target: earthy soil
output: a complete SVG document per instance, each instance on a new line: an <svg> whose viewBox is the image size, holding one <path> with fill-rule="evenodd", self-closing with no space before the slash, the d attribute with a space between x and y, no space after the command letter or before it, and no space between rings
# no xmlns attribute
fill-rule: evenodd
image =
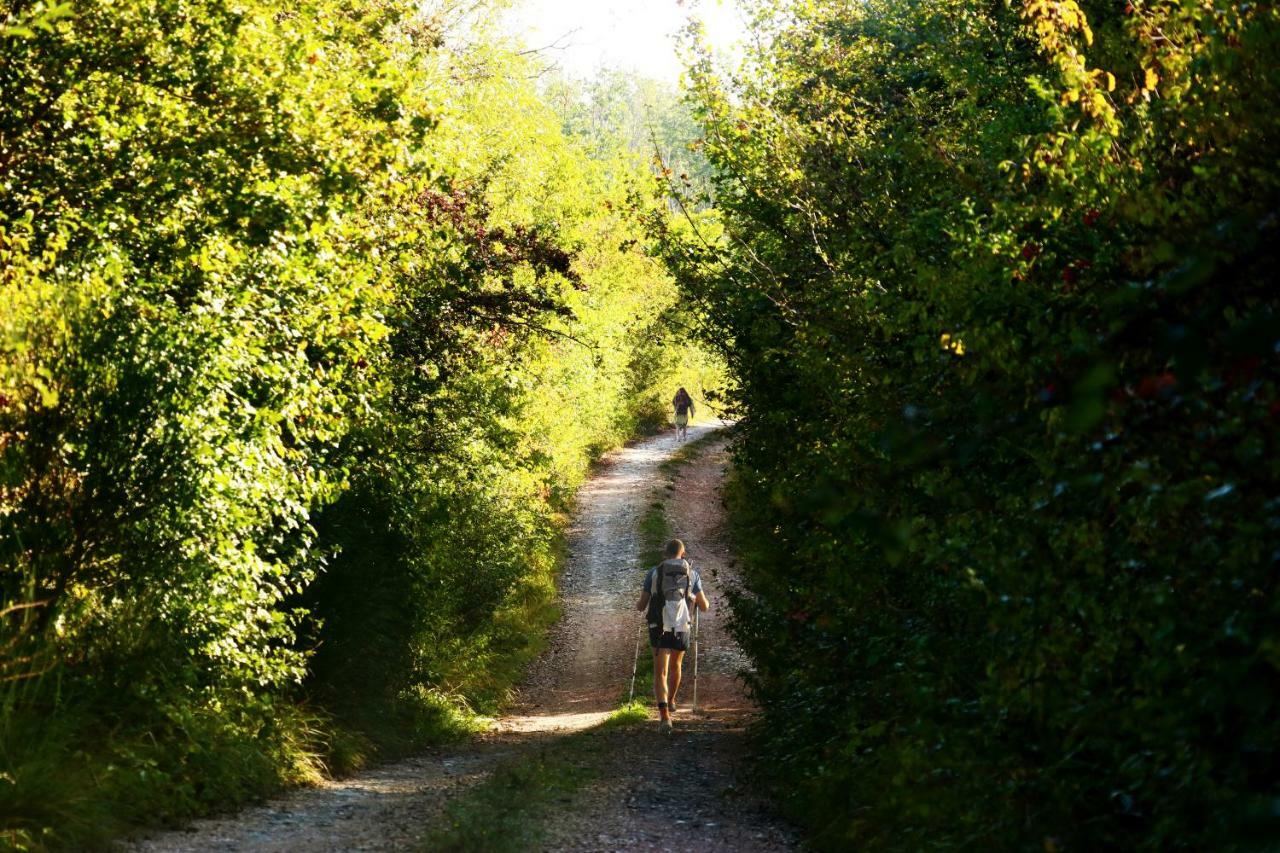
<svg viewBox="0 0 1280 853"><path fill-rule="evenodd" d="M561 590L564 617L554 631L548 651L532 669L512 713L497 721L490 732L463 747L443 749L286 795L235 815L199 821L189 828L134 840L128 847L140 851L355 851L413 849L452 798L487 776L498 763L516 758L535 744L599 724L625 698L642 621L634 607L643 575L638 524L657 494L658 466L681 445L672 432L612 453L580 493ZM723 440L717 440L681 471L665 506L671 529L688 543L690 561L701 571L713 608L700 619L698 708L692 708L692 653L674 734L660 735L655 724L610 730L597 779L549 822L545 850L668 850L755 851L791 849L795 842L789 831L769 815L740 775L745 726L752 712L736 675L747 664L724 630L723 588L734 578L719 491L727 461ZM709 433L710 426L690 427L689 442ZM651 684L636 683L637 697L651 698Z"/></svg>

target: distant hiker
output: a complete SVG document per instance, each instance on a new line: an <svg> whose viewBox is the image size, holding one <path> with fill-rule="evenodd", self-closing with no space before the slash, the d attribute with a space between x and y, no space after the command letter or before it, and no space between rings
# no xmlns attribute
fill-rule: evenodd
<svg viewBox="0 0 1280 853"><path fill-rule="evenodd" d="M654 690L662 729L669 732L672 728L671 715L677 711L675 702L681 683L683 657L689 646L692 623L691 607L695 606L702 612L708 611L709 603L703 591L700 575L684 558L685 546L679 539L673 539L664 546L664 561L647 573L636 609L646 613L653 656Z"/></svg>
<svg viewBox="0 0 1280 853"><path fill-rule="evenodd" d="M684 387L680 387L673 400L675 415L675 421L679 437L683 440L687 437L687 429L690 417L695 413L695 407L691 397Z"/></svg>

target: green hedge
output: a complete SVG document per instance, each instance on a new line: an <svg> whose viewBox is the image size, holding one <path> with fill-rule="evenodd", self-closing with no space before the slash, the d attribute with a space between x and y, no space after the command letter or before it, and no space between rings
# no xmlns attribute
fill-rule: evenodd
<svg viewBox="0 0 1280 853"><path fill-rule="evenodd" d="M786 800L822 849L1248 849L1280 840L1277 548L1277 436L1280 328L1274 279L1280 175L1275 165L1280 67L1280 16L1272 5L1161 2L855 2L757 4L764 45L731 80L708 60L694 63L692 97L706 124L706 152L719 172L716 209L687 229L657 224L671 266L726 348L744 419L733 499L751 594L737 600L736 634L756 662L755 689L764 706L763 748Z"/></svg>

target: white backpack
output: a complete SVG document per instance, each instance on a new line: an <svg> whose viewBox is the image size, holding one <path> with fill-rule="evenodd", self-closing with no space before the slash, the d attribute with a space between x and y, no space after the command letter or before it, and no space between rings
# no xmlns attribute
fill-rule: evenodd
<svg viewBox="0 0 1280 853"><path fill-rule="evenodd" d="M648 614L649 627L661 627L663 632L687 633L690 629L691 619L688 602L692 581L690 564L685 559L668 559L658 566L651 583L651 596Z"/></svg>

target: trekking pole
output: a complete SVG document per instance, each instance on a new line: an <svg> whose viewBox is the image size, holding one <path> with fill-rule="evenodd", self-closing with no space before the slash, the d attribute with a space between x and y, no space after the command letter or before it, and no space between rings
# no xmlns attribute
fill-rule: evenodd
<svg viewBox="0 0 1280 853"><path fill-rule="evenodd" d="M699 611L695 608L694 617L694 676L693 693L691 713L696 713L697 707L698 672L699 650Z"/></svg>
<svg viewBox="0 0 1280 853"><path fill-rule="evenodd" d="M638 632L633 663L633 671L628 703L634 702L634 690L636 677L638 666L638 659L641 642L645 626L642 624Z"/></svg>

